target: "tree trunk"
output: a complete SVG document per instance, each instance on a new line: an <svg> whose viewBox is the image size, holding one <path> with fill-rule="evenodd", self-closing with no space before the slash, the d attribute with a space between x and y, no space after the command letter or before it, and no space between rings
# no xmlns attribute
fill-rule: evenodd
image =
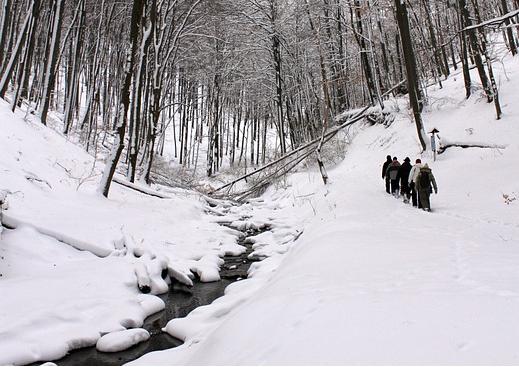
<svg viewBox="0 0 519 367"><path fill-rule="evenodd" d="M55 72L59 51L61 31L61 28L63 17L62 13L65 0L54 0L54 14L52 36L47 57L45 76L43 82L42 103L40 109L40 115L42 124L46 125L47 115L49 110L51 95L54 88L56 72Z"/></svg>
<svg viewBox="0 0 519 367"><path fill-rule="evenodd" d="M67 135L69 131L73 118L74 101L76 100L78 94L80 71L79 65L81 56L82 44L81 34L85 16L85 5L84 0L81 0L81 13L74 40L73 55L73 59L71 67L70 77L67 94L67 99L65 103L64 120L64 134Z"/></svg>
<svg viewBox="0 0 519 367"><path fill-rule="evenodd" d="M422 148L425 152L427 148L426 141L426 135L421 118L420 103L416 89L418 85L418 77L416 68L416 64L410 32L407 10L406 5L402 0L395 0L397 20L402 42L407 76L410 103L412 107L419 140Z"/></svg>
<svg viewBox="0 0 519 367"><path fill-rule="evenodd" d="M373 72L371 66L368 55L369 50L367 49L362 20L360 0L355 0L354 3L356 20L355 22L356 30L354 34L360 49L361 62L365 77L369 95L370 101L374 105L377 94ZM353 24L354 19L353 14L353 10L350 5L350 13Z"/></svg>
<svg viewBox="0 0 519 367"><path fill-rule="evenodd" d="M139 151L139 130L141 126L141 112L143 88L143 81L146 77L146 65L148 53L148 49L152 39L154 26L150 25L146 28L145 14L144 13L141 26L143 29L143 34L139 52L139 58L137 74L135 78L134 86L135 94L132 103L133 110L131 114L130 125L129 123L130 129L129 164L127 177L130 182L134 183L137 167L137 159Z"/></svg>
<svg viewBox="0 0 519 367"><path fill-rule="evenodd" d="M508 44L511 52L514 57L517 53L517 48L512 29L510 26L511 22L508 18L505 22L508 41ZM501 0L502 14L504 15L508 13L509 12L507 2L507 0Z"/></svg>
<svg viewBox="0 0 519 367"><path fill-rule="evenodd" d="M472 58L473 58L477 68L483 88L487 97L488 104L489 102L490 104L493 100L492 92L490 83L486 74L483 62L479 49L478 41L476 32L473 28L467 31L470 43L472 53L471 54ZM458 0L460 11L463 18L465 27L469 27L472 25L472 21L467 5L466 0Z"/></svg>
<svg viewBox="0 0 519 367"><path fill-rule="evenodd" d="M138 46L139 30L139 24L143 9L144 0L134 0L133 4L130 28L130 50L126 58L124 82L121 88L121 98L118 113L118 121L116 129L116 135L113 147L108 160L107 160L102 178L98 190L103 196L108 197L111 182L124 147L124 140L127 123L127 114L130 102L130 90L134 65Z"/></svg>
<svg viewBox="0 0 519 367"><path fill-rule="evenodd" d="M2 16L0 24L0 72L4 57L4 53L7 48L8 30L9 24L11 20L11 12L10 14L11 6L11 0L2 0Z"/></svg>
<svg viewBox="0 0 519 367"><path fill-rule="evenodd" d="M5 93L6 93L13 73L17 62L28 34L31 22L39 10L39 0L33 0L33 1L27 14L17 39L15 47L11 54L11 56L4 72L0 81L0 98L5 98Z"/></svg>

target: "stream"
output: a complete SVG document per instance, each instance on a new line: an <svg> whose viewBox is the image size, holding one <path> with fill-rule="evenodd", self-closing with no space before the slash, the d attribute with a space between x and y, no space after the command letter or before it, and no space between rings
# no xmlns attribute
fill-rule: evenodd
<svg viewBox="0 0 519 367"><path fill-rule="evenodd" d="M58 365L121 365L136 359L149 352L173 348L181 345L183 341L172 337L161 330L172 318L181 318L187 316L191 311L200 306L209 304L218 298L224 295L225 288L232 283L247 278L247 272L253 260L248 259L248 255L252 252L251 244L244 243L245 238L269 230L266 228L260 231L248 230L238 239L237 243L246 247L246 251L238 256L227 256L223 258L225 262L220 269L221 281L206 283L196 281L191 288L177 282L173 282L168 292L159 296L165 303L165 309L146 318L142 327L150 332L150 339L121 352L109 353L100 352L93 346L70 351L66 356L52 362ZM42 363L35 363L31 365L38 365Z"/></svg>

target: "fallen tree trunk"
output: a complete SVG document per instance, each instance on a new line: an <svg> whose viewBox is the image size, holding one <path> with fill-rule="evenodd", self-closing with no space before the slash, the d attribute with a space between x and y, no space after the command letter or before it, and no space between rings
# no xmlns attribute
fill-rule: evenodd
<svg viewBox="0 0 519 367"><path fill-rule="evenodd" d="M5 207L6 210L7 208L7 192L1 191L0 192L0 235L2 232L3 224L2 217L2 213Z"/></svg>
<svg viewBox="0 0 519 367"><path fill-rule="evenodd" d="M372 106L368 106L363 109L357 114L353 117L345 122L331 129L323 135L275 160L257 169L234 180L218 188L210 193L213 194L226 188L231 187L235 184L247 178L257 174L277 164L298 153L304 152L307 149L315 146L323 140L328 141L331 137L335 136L338 132L347 127L361 120L365 117L365 112Z"/></svg>
<svg viewBox="0 0 519 367"><path fill-rule="evenodd" d="M466 27L461 30L464 32L486 27L499 29L501 25L510 19L515 17L519 15L519 10L515 10L510 12L499 17L494 18L477 24ZM515 24L512 26L516 26Z"/></svg>
<svg viewBox="0 0 519 367"><path fill-rule="evenodd" d="M112 180L114 182L118 184L128 188L139 192L144 194L156 197L163 199L171 199L171 196L165 195L161 193L150 188L143 187L117 177L118 176L114 176Z"/></svg>
<svg viewBox="0 0 519 367"><path fill-rule="evenodd" d="M87 251L98 257L108 257L113 251L107 247L100 246L95 243L91 243L81 239L73 237L65 233L58 232L51 228L39 225L16 218L7 214L5 210L2 214L1 223L0 225L8 229L16 229L25 226L31 227L37 232L45 236L51 237L58 241L82 251Z"/></svg>
<svg viewBox="0 0 519 367"><path fill-rule="evenodd" d="M238 194L240 195L236 198L239 202L248 196L258 192L260 190L270 184L269 180L274 179L281 176L286 174L289 172L305 159L309 157L315 150L310 150L301 155L293 158L277 169L265 177L258 183L254 186L246 191ZM336 135L329 136L321 143L324 145Z"/></svg>
<svg viewBox="0 0 519 367"><path fill-rule="evenodd" d="M504 149L507 147L503 145L488 145L482 144L460 143L452 143L450 144L443 145L438 149L437 153L440 154L444 153L448 148L455 147L459 147L464 149L469 148L473 148L494 149Z"/></svg>
<svg viewBox="0 0 519 367"><path fill-rule="evenodd" d="M269 185L270 181L289 172L301 162L313 153L313 150L300 156L296 156L280 167L262 179L252 187L243 192L239 193L236 199L240 201L253 194L258 192Z"/></svg>

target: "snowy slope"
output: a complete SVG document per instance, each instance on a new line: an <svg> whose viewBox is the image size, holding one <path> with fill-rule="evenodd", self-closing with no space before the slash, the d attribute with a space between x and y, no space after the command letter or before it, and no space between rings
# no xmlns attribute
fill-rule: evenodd
<svg viewBox="0 0 519 367"><path fill-rule="evenodd" d="M121 238L121 228L130 231L138 241L146 237L147 246L169 237L175 244L184 244L189 241L190 246L206 248L207 236L216 226L208 229L205 237L189 238L188 234L199 228L198 223L204 205L196 203L198 198L187 192L183 195L174 195L171 200L164 200L140 194L114 184L109 201L95 194L95 189L100 177L99 161L93 168L93 159L78 147L65 141L60 135L36 122L13 119L4 104L0 117L2 136L2 155L1 160L3 172L0 183L2 189L14 192L9 197L10 209L6 216L14 220L31 223L51 232L58 232L79 241L78 247L91 251L100 256L107 256L114 248L113 240ZM182 225L172 225L177 218L182 218ZM220 239L214 238L211 245L217 247ZM144 221L142 213L148 213L147 217Z"/></svg>
<svg viewBox="0 0 519 367"><path fill-rule="evenodd" d="M171 275L187 282L194 271L205 281L218 280L219 257L227 253L241 253L245 248L236 244L236 233L218 225L211 216L204 214L209 207L200 195L184 190L177 190L166 199L145 195L114 183L108 200L95 193L102 163L93 161L92 157L57 133L20 113L12 115L5 102L0 101L0 191L6 192L9 208L3 212L2 222L16 230L3 230L0 240L0 364L19 364L60 358L70 349L94 344L103 334L140 326L145 317L163 308L163 302L155 296L141 294L137 287L137 275L150 282L151 294L167 292L168 286L161 276L161 271L168 266Z"/></svg>
<svg viewBox="0 0 519 367"><path fill-rule="evenodd" d="M132 364L179 364L183 365L222 364L519 364L519 356L519 223L519 106L515 102L519 96L519 59L506 58L503 70L498 70L504 115L501 121L495 121L494 108L476 95L465 101L461 75L451 77L442 88L429 89L430 105L424 116L427 131L437 127L443 143L472 143L503 146L503 149L449 148L434 163L428 154L420 157L432 167L440 193L431 197L433 213L422 212L387 195L379 172L387 154L396 155L402 161L407 155L413 161L420 156L415 129L403 99L387 103L398 114L395 123L387 129L382 126L360 126L344 161L330 172L331 184L324 188L317 172L298 173L291 176L287 190L271 190L262 199L282 204L276 215L291 217L306 229L276 269L266 266L255 274L257 291L222 317L215 310L231 303L240 291L235 289L212 306L169 324L167 332L186 340L182 347L144 356Z"/></svg>

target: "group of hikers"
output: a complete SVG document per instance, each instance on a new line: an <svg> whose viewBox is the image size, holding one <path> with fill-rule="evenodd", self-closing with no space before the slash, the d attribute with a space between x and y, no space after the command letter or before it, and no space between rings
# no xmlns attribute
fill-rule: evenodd
<svg viewBox="0 0 519 367"><path fill-rule="evenodd" d="M438 192L437 185L431 169L426 163L422 164L421 159L416 159L415 165L411 165L409 156L405 158L401 165L396 157L391 158L389 154L383 165L382 170L382 179L385 180L386 188L386 192L393 195L398 198L402 195L405 203L409 203L410 197L412 200L412 205L427 211L431 211L430 202L430 195L433 189L436 195Z"/></svg>

